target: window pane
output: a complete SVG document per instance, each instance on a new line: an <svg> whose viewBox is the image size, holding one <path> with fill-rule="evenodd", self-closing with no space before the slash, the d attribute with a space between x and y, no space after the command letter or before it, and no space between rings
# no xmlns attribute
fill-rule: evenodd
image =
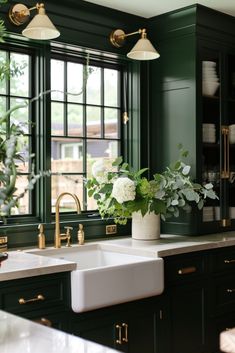
<svg viewBox="0 0 235 353"><path fill-rule="evenodd" d="M83 141L79 139L59 138L52 138L51 153L52 158L51 159L51 164L52 172L57 173L83 173Z"/></svg>
<svg viewBox="0 0 235 353"><path fill-rule="evenodd" d="M87 140L87 160L88 158L105 157L113 158L115 159L120 153L119 146L119 142L117 141L96 139L93 140Z"/></svg>
<svg viewBox="0 0 235 353"><path fill-rule="evenodd" d="M65 189L71 191L72 185L65 186L68 180L76 184L73 179L76 175L80 175L81 179L89 175L90 165L96 158L105 158L110 161L116 158L120 153L120 72L114 68L112 69L89 65L89 74L85 91L83 93L83 88L86 65L79 62L75 62L75 57L70 61L67 55L65 61L62 55L60 60L52 60L52 66L58 67L53 71L56 82L58 75L63 75L63 79L59 79L59 84L56 84L56 88L61 85L69 93L59 98L64 101L60 103L52 101L52 122L51 167L53 174L52 183L52 199L56 200L59 193L64 192ZM80 183L79 187L83 190L83 194L79 191L80 198L84 198L86 203L85 208L93 209L97 207L96 202L88 197L86 188ZM69 95L70 92L76 95ZM52 201L52 206L56 202ZM51 210L54 211L54 205Z"/></svg>
<svg viewBox="0 0 235 353"><path fill-rule="evenodd" d="M18 138L18 145L17 152L20 154L18 155L24 159L24 162L17 160L18 169L20 173L28 173L29 171L29 156L31 152L29 145L30 147L29 137L25 136L20 136L22 137Z"/></svg>
<svg viewBox="0 0 235 353"><path fill-rule="evenodd" d="M24 106L13 111L10 118L11 122L11 123L20 124L22 129L23 129L24 133L29 133L30 128L29 121L29 107L25 101L24 99L16 98L11 98L10 103L11 108L13 107L20 106Z"/></svg>
<svg viewBox="0 0 235 353"><path fill-rule="evenodd" d="M68 104L68 134L71 136L83 136L83 106L78 105L74 104Z"/></svg>
<svg viewBox="0 0 235 353"><path fill-rule="evenodd" d="M87 83L87 103L90 104L97 104L97 105L101 104L101 69L96 67L91 66L91 73L89 76Z"/></svg>
<svg viewBox="0 0 235 353"><path fill-rule="evenodd" d="M12 215L21 214L28 214L30 213L30 209L29 192L27 191L22 198L19 199L19 207L17 208L12 209L11 212ZM25 192L26 187L27 189L28 183L28 177L26 176L20 176L17 178L16 187L18 190L16 191L16 195L19 195Z"/></svg>
<svg viewBox="0 0 235 353"><path fill-rule="evenodd" d="M6 94L6 80L5 78L1 80L0 81L0 94ZM6 62L7 56L5 51L0 51L0 65L3 66L4 66L5 62Z"/></svg>
<svg viewBox="0 0 235 353"><path fill-rule="evenodd" d="M108 138L119 138L120 134L118 120L119 122L118 116L119 118L119 110L110 108L106 108L105 111L105 137Z"/></svg>
<svg viewBox="0 0 235 353"><path fill-rule="evenodd" d="M69 62L67 65L67 89L68 93L71 93L75 95L72 95L69 94L67 100L70 102L74 102L81 103L83 100L83 65Z"/></svg>
<svg viewBox="0 0 235 353"><path fill-rule="evenodd" d="M110 69L104 69L104 102L106 106L119 106L118 101L118 71Z"/></svg>
<svg viewBox="0 0 235 353"><path fill-rule="evenodd" d="M65 175L61 176L55 175L57 176L52 176L52 212L55 212L55 204L58 197L61 193L65 192L65 190L69 190L70 193L72 193L76 194L79 199L81 206L82 210L83 208L83 177L78 175ZM74 200L71 196L70 196L65 195L61 200L60 205L60 212L71 212L76 211L76 206Z"/></svg>
<svg viewBox="0 0 235 353"><path fill-rule="evenodd" d="M51 103L51 123L52 135L63 135L64 133L64 104L62 103Z"/></svg>
<svg viewBox="0 0 235 353"><path fill-rule="evenodd" d="M6 99L4 97L0 97L0 117L2 118L3 116L6 112ZM0 127L2 131L3 128L5 132L6 125L4 124L3 123Z"/></svg>
<svg viewBox="0 0 235 353"><path fill-rule="evenodd" d="M64 62L59 60L51 60L51 90L53 91L51 94L51 99L54 100L58 100L63 101L64 99Z"/></svg>
<svg viewBox="0 0 235 353"><path fill-rule="evenodd" d="M19 71L19 73L10 78L10 94L18 96L29 97L29 56L27 55L15 53L11 53L10 58L12 64L13 61L13 71L14 69L14 65Z"/></svg>
<svg viewBox="0 0 235 353"><path fill-rule="evenodd" d="M92 137L101 137L101 109L97 107L87 107L87 136Z"/></svg>

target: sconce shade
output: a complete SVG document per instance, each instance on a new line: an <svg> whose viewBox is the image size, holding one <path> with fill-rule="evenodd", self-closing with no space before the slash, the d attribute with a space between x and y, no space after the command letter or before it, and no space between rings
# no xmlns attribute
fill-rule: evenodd
<svg viewBox="0 0 235 353"><path fill-rule="evenodd" d="M140 38L132 49L127 55L130 59L137 60L151 60L156 59L160 57L160 55L153 46L150 41L146 38Z"/></svg>
<svg viewBox="0 0 235 353"><path fill-rule="evenodd" d="M53 24L49 18L46 14L44 8L39 8L38 10L38 14L34 16L34 17L28 25L22 32L23 35L31 39L43 40L47 40L57 38L60 34L60 33Z"/></svg>
<svg viewBox="0 0 235 353"><path fill-rule="evenodd" d="M140 34L142 38L140 38L132 49L127 55L130 59L139 60L151 60L156 59L160 57L160 55L156 50L151 43L147 38L146 28L143 28L131 33L126 34L122 29L117 29L111 32L109 39L110 39L111 44L117 48L118 48L122 47L125 43L125 38L136 34Z"/></svg>

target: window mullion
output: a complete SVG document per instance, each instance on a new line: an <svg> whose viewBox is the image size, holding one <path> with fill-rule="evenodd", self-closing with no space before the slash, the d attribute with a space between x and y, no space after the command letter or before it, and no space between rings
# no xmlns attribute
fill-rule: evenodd
<svg viewBox="0 0 235 353"><path fill-rule="evenodd" d="M105 117L104 119L105 115L104 102L104 68L101 68L101 88L100 86L101 92L101 138L104 138L105 136L105 126L104 121L105 123Z"/></svg>
<svg viewBox="0 0 235 353"><path fill-rule="evenodd" d="M84 176L88 175L87 174L87 127L86 129L87 124L87 76L86 78L87 72L87 68L83 63L83 170L85 174ZM87 191L83 181L83 202L85 210L87 210ZM85 81L86 83L84 86Z"/></svg>

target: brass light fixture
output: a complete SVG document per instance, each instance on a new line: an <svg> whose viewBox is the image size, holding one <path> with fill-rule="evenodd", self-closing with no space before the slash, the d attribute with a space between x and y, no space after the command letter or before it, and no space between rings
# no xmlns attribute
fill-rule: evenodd
<svg viewBox="0 0 235 353"><path fill-rule="evenodd" d="M34 7L30 8L22 4L17 4L12 7L9 11L9 17L11 22L16 25L19 26L25 23L29 20L30 16L30 11L37 9L37 13L32 20L28 25L22 32L23 35L31 39L47 40L56 38L61 34L59 32L46 14L44 4L42 3L37 3Z"/></svg>
<svg viewBox="0 0 235 353"><path fill-rule="evenodd" d="M115 47L119 48L123 46L125 42L126 37L131 36L136 34L140 34L142 38L140 38L132 49L127 55L127 57L128 57L135 60L151 60L156 59L160 57L160 55L157 51L153 46L147 37L146 29L139 29L138 31L127 34L121 29L115 29L110 35L110 41Z"/></svg>

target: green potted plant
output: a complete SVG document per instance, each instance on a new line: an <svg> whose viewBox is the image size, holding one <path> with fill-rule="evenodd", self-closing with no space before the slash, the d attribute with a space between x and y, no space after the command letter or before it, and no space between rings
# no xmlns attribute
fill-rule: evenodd
<svg viewBox="0 0 235 353"><path fill-rule="evenodd" d="M211 183L201 185L192 181L190 175L190 166L186 164L180 159L173 163L161 174L156 173L150 181L144 175L146 168L136 171L131 168L127 163L123 162L122 157L118 157L112 164L113 169L107 168L102 160L98 160L93 164L92 171L93 177L87 180L86 185L88 189L88 195L96 200L98 209L102 218L106 218L113 217L115 222L121 224L126 224L128 219L132 218L132 237L136 239L155 239L160 237L160 219L165 220L170 217L178 217L181 209L186 212L191 212L192 204L196 204L199 209L202 209L207 198L213 199L217 198ZM181 151L181 157L186 157L188 153L179 146ZM149 229L142 229L146 225Z"/></svg>

